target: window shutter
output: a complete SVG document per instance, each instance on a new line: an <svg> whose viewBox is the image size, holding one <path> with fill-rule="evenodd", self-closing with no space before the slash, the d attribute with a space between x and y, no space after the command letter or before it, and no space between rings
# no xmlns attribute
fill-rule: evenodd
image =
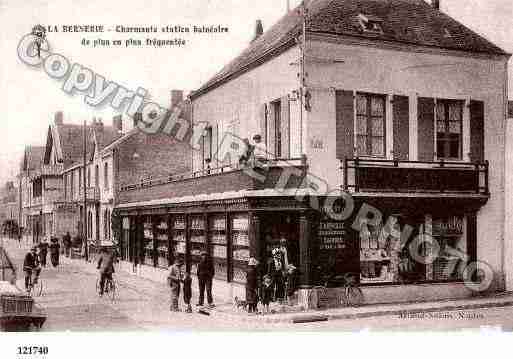
<svg viewBox="0 0 513 359"><path fill-rule="evenodd" d="M281 146L282 146L281 155L282 158L290 158L290 105L288 95L281 98Z"/></svg>
<svg viewBox="0 0 513 359"><path fill-rule="evenodd" d="M434 106L435 103L433 98L423 98L419 97L418 100L418 157L419 161L434 161Z"/></svg>
<svg viewBox="0 0 513 359"><path fill-rule="evenodd" d="M260 134L262 138L262 142L266 145L267 145L267 106L268 105L264 104L260 106L259 113L259 124Z"/></svg>
<svg viewBox="0 0 513 359"><path fill-rule="evenodd" d="M393 145L394 159L403 160L408 160L409 156L409 98L406 96L394 96L392 105L393 109Z"/></svg>
<svg viewBox="0 0 513 359"><path fill-rule="evenodd" d="M484 162L484 103L481 101L477 101L471 100L470 103L470 160L474 162Z"/></svg>
<svg viewBox="0 0 513 359"><path fill-rule="evenodd" d="M275 158L276 148L276 138L275 140L276 132L275 125L276 123L274 107L272 104L269 107L269 112L268 133L268 151L271 156L271 158Z"/></svg>
<svg viewBox="0 0 513 359"><path fill-rule="evenodd" d="M337 90L335 94L336 110L336 151L337 159L352 158L354 154L354 100L352 91Z"/></svg>
<svg viewBox="0 0 513 359"><path fill-rule="evenodd" d="M212 128L212 161L211 166L213 167L217 167L219 166L217 156L218 149L219 143L219 125L216 123ZM214 162L214 157L216 157L215 160L215 165Z"/></svg>

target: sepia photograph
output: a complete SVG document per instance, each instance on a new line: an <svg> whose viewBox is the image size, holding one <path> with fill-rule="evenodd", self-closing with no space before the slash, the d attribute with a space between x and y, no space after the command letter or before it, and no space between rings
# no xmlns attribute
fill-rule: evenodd
<svg viewBox="0 0 513 359"><path fill-rule="evenodd" d="M143 2L92 0L0 0L0 91L3 113L0 134L0 329L6 358L56 358L57 345L45 340L67 337L93 343L96 334L114 335L130 349L131 338L146 338L147 332L173 340L182 335L225 333L222 342L232 343L229 332L243 333L249 347L235 346L245 351L256 344L251 335L287 335L301 356L300 339L308 332L313 340L361 337L361 332L434 334L483 333L507 334L513 331L513 142L513 79L509 67L513 44L513 2L506 0L154 0ZM213 339L207 347L222 343Z"/></svg>

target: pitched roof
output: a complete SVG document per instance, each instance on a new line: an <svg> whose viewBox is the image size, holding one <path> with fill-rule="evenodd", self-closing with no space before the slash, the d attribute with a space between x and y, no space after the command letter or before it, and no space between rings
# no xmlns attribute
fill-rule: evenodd
<svg viewBox="0 0 513 359"><path fill-rule="evenodd" d="M58 136L58 145L60 145L64 167L65 169L77 164L82 163L83 157L83 142L84 138L83 131L83 125L73 124L60 124L58 125L54 125L54 129ZM89 154L93 146L93 141L92 136L87 136L87 148ZM87 133L90 133L90 126L87 126Z"/></svg>
<svg viewBox="0 0 513 359"><path fill-rule="evenodd" d="M369 39L373 39L454 50L501 55L508 55L506 52L442 12L435 9L429 4L422 0L314 0L307 2L308 14L307 31L311 33L320 33L352 36ZM191 93L191 97L195 98L246 71L266 61L274 56L295 45L295 38L299 35L302 23L299 7L289 12L267 31L252 43L237 57L228 64L211 79L197 90ZM370 18L378 18L382 20L382 33L364 32L358 21L358 14L363 14Z"/></svg>
<svg viewBox="0 0 513 359"><path fill-rule="evenodd" d="M33 170L38 169L41 165L45 148L44 146L32 146L30 145L25 147L25 150L21 166L22 171L25 170Z"/></svg>

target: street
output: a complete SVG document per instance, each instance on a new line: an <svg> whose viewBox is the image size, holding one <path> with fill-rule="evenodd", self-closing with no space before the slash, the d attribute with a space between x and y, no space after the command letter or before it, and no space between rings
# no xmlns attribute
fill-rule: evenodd
<svg viewBox="0 0 513 359"><path fill-rule="evenodd" d="M299 324L287 322L270 323L243 314L228 316L216 315L215 309L211 317L196 313L169 313L169 300L167 288L161 284L135 277L125 273L116 273L116 278L119 288L119 298L113 303L108 297L100 298L96 293L95 288L97 275L76 264L61 259L60 267L54 268L49 264L43 270L41 276L44 283L44 292L42 297L36 297L36 302L47 313L47 320L42 331L123 331L146 330L181 330L185 331L202 330L291 330L304 331L321 330L354 331L428 331L499 329L509 331L513 330L513 307L493 308L484 308L472 310L426 313L408 317L392 316L381 316L351 320L336 320ZM5 240L5 246L13 260L18 266L18 286L23 289L23 274L21 267L26 248L20 248L17 242Z"/></svg>

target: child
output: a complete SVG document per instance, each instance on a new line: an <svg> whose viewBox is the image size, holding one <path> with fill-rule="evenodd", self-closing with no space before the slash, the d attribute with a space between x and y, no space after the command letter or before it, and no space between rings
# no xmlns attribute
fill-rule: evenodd
<svg viewBox="0 0 513 359"><path fill-rule="evenodd" d="M186 309L186 313L192 313L191 301L192 295L192 289L191 287L192 283L192 279L190 275L190 273L185 273L185 275L183 281L183 294L184 302L187 307Z"/></svg>
<svg viewBox="0 0 513 359"><path fill-rule="evenodd" d="M263 278L262 299L262 303L264 307L264 311L263 312L269 313L269 304L273 296L274 288L271 277L270 275L266 274Z"/></svg>

